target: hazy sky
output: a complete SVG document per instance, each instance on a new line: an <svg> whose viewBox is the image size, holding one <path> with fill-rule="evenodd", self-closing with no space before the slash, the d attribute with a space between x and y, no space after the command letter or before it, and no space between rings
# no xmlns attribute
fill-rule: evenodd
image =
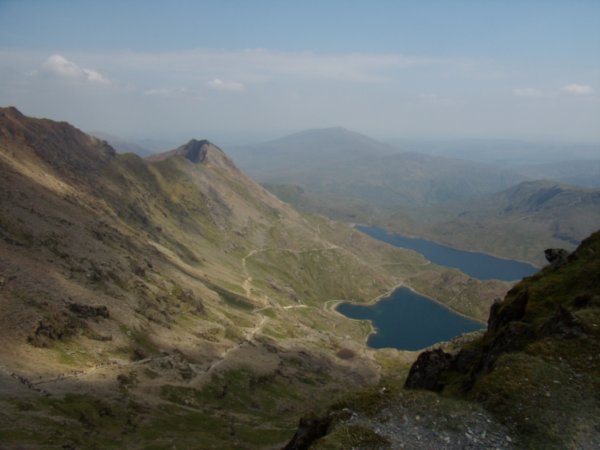
<svg viewBox="0 0 600 450"><path fill-rule="evenodd" d="M437 138L458 137L522 138L600 141L600 1L451 0L387 1L252 1L68 1L0 0L0 105L15 105L26 114L68 121L85 130L103 131L124 137L183 139L194 137L224 140L271 138L308 128L342 126L377 137Z"/></svg>

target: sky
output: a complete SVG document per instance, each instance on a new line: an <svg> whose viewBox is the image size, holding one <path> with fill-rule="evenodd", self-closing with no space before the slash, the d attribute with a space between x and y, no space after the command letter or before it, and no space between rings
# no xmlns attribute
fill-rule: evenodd
<svg viewBox="0 0 600 450"><path fill-rule="evenodd" d="M600 1L457 0L379 1L328 0L278 1L172 1L0 0L0 106L14 105L27 115L65 120L86 131L100 131L130 139L185 140L204 137L219 143L242 143L274 138L305 129L341 126L381 139L400 138L488 138L600 142Z"/></svg>

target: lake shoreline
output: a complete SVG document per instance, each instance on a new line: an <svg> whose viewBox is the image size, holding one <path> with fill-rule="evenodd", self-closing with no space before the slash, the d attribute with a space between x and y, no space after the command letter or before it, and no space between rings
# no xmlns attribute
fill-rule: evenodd
<svg viewBox="0 0 600 450"><path fill-rule="evenodd" d="M517 282L536 273L540 270L531 264L511 259L495 257L485 253L460 250L425 239L408 237L398 233L392 232L384 228L373 226L355 225L354 229L372 238L396 247L413 251L419 254L427 260L437 265L455 269L472 278L484 281L493 280L511 282Z"/></svg>
<svg viewBox="0 0 600 450"><path fill-rule="evenodd" d="M387 227L373 224L371 224L348 222L347 224L352 228L358 231L368 235L356 227L362 226L363 227L379 228L389 233L410 239L415 239L428 241L439 246L446 247L453 250L470 253L481 254L501 260L512 261L519 263L530 265L540 271L543 267L534 262L530 261L507 258L507 257L481 250L466 249L453 246L453 245L444 243L427 237L410 234L405 234L402 232L393 230ZM378 239L371 236L374 239ZM389 243L387 244L395 246Z"/></svg>
<svg viewBox="0 0 600 450"><path fill-rule="evenodd" d="M369 323L371 330L365 338L364 343L370 350L380 350L368 345L368 341L371 336L378 333L378 329L371 319L357 319L349 317L337 310L338 306L345 303L360 306L372 306L380 301L392 297L398 289L405 288L415 294L425 298L440 306L448 311L453 313L463 318L477 323L483 326L483 328L487 328L487 322L475 318L455 310L442 302L418 291L403 281L394 286L385 293L375 297L365 302L361 302L349 300L329 300L325 302L325 309L341 316L348 320L361 322L365 321ZM411 352L419 352L442 342L449 342L451 339L447 341L441 341L418 350L409 350L390 347L398 351Z"/></svg>

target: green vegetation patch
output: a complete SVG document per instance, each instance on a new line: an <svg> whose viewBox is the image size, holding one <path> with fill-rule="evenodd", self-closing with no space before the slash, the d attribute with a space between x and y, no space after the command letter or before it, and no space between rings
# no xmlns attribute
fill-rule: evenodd
<svg viewBox="0 0 600 450"><path fill-rule="evenodd" d="M0 435L3 444L11 445L13 443L19 448L28 442L33 448L65 448L110 449L124 448L129 435L135 433L146 411L142 406L128 400L118 401L103 399L88 395L70 394L61 397L40 397L26 401L16 400L12 402L16 409L13 420L21 426L16 430L0 430Z"/></svg>
<svg viewBox="0 0 600 450"><path fill-rule="evenodd" d="M597 401L592 394L594 387L574 374L541 358L521 353L505 354L497 361L494 371L478 382L472 396L479 401L500 420L517 432L525 445L530 448L576 448L578 439L597 433L595 421L599 413Z"/></svg>
<svg viewBox="0 0 600 450"><path fill-rule="evenodd" d="M164 385L161 389L161 397L171 402L196 408L201 408L214 405L216 403L229 411L248 412L255 414L268 416L275 413L274 409L279 402L287 398L295 398L294 393L289 391L286 381L275 374L258 375L247 369L238 369L229 371L214 376L210 383L201 389L196 389L184 386Z"/></svg>
<svg viewBox="0 0 600 450"><path fill-rule="evenodd" d="M266 421L259 419L231 414L227 411L212 411L208 412L187 410L174 406L164 406L141 426L137 435L139 445L145 449L183 448L230 449L248 449L260 447L279 447L288 440L293 431L293 424L287 421L276 420Z"/></svg>

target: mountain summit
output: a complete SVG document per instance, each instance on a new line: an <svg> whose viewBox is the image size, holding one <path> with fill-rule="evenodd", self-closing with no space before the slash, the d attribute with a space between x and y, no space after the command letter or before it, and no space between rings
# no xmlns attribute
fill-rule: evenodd
<svg viewBox="0 0 600 450"><path fill-rule="evenodd" d="M212 152L220 152L224 158L223 152L218 148L205 139L201 140L192 139L185 144L173 150L156 155L149 156L147 159L150 161L159 161L174 156L180 156L185 158L191 162L196 164L200 163L204 163L210 150Z"/></svg>
<svg viewBox="0 0 600 450"><path fill-rule="evenodd" d="M0 140L6 150L19 153L19 157L23 162L34 157L42 159L46 163L64 174L75 175L85 172L90 173L114 159L116 152L106 141L87 135L66 122L54 122L47 119L37 119L26 117L14 107L0 108Z"/></svg>

